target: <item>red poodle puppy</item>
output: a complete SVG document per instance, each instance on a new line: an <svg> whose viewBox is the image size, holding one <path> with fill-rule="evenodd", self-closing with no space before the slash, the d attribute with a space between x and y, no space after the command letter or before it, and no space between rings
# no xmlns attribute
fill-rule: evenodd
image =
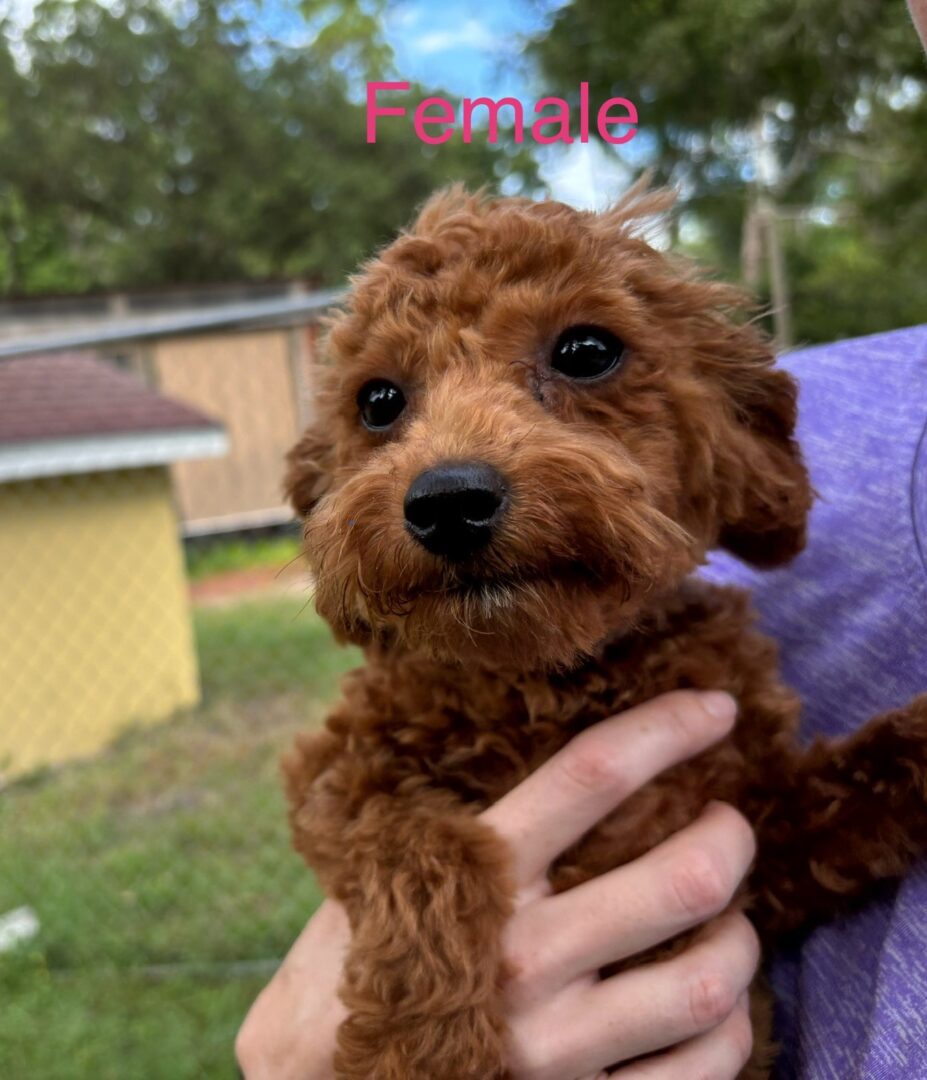
<svg viewBox="0 0 927 1080"><path fill-rule="evenodd" d="M695 819L712 799L735 804L757 829L758 855L747 893L738 898L767 946L861 901L877 880L899 875L927 846L927 696L876 720L847 742L800 747L795 738L800 703L778 678L775 646L755 631L748 596L689 576L716 545L762 567L783 564L801 551L812 494L794 435L796 392L757 326L743 318L744 297L646 244L639 226L669 207L669 195L634 191L607 214L582 213L554 202L483 198L455 189L434 196L412 227L363 269L332 328L314 424L289 455L288 492L302 516L320 611L341 638L364 645L367 665L347 678L342 699L322 732L301 739L286 768L295 844L349 914L354 937L341 992L350 1014L340 1030L335 1072L345 1080L498 1080L506 1075L500 1000L500 933L512 905L508 850L476 814L506 793L586 726L674 688L723 689L737 698L740 717L730 737L643 788L557 862L551 885L563 890L637 857ZM770 1057L768 999L755 991L756 1049L744 1075L764 1077Z"/></svg>

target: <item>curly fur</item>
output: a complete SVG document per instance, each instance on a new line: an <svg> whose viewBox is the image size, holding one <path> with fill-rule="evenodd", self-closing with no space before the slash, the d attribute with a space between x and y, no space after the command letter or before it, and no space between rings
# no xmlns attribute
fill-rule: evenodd
<svg viewBox="0 0 927 1080"><path fill-rule="evenodd" d="M500 934L512 903L506 850L474 815L509 790L586 726L667 690L725 688L739 700L739 723L726 741L647 785L561 858L550 877L561 890L636 857L691 821L712 798L738 805L758 830L759 854L747 890L739 899L768 945L862 901L878 881L899 876L927 846L927 697L873 722L851 740L801 748L795 739L799 702L779 680L774 646L756 631L746 595L699 582L689 575L716 545L762 567L786 563L802 549L812 493L795 440L796 393L738 291L649 246L640 227L669 207L671 196L637 188L606 214L581 213L554 202L485 198L454 187L433 197L412 227L363 268L331 330L314 423L290 454L286 490L305 521L306 550L317 579L317 606L341 638L364 645L367 665L351 675L323 732L301 738L285 766L295 842L329 892L347 906L354 935L341 992L351 1014L340 1030L335 1072L341 1080L498 1080L505 1076L505 1032L499 1004ZM449 564L419 547L403 526L403 493L422 469L446 459L485 460L507 477L511 506L491 547L463 564ZM565 326L606 325L627 344L627 361L615 375L584 385L561 378L546 364L553 343ZM401 384L409 405L389 434L372 434L357 421L356 392L375 376ZM757 1045L744 1077L767 1076L772 1054L767 996L758 990L753 1001Z"/></svg>

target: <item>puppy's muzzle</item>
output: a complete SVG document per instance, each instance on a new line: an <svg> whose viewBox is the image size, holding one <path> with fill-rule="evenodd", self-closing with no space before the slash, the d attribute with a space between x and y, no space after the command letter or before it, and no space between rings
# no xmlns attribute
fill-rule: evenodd
<svg viewBox="0 0 927 1080"><path fill-rule="evenodd" d="M453 560L465 559L489 544L505 512L508 499L505 481L498 471L488 464L479 462L445 462L423 471L411 484L403 501L407 531L432 554Z"/></svg>

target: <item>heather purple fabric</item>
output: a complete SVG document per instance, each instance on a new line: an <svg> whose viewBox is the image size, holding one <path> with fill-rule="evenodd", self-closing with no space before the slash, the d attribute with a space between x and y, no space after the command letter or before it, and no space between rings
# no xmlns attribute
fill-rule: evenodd
<svg viewBox="0 0 927 1080"><path fill-rule="evenodd" d="M839 735L852 731L877 712L902 704L927 688L927 325L791 353L780 362L800 380L800 437L819 498L812 513L809 547L789 568L765 573L751 570L725 555L713 556L704 576L752 588L764 628L780 642L784 677L804 698L803 734ZM814 931L798 952L775 959L772 975L780 1003L777 1025L783 1052L777 1075L784 1080L916 1080L927 1077L927 865L925 861L901 884L853 916Z"/></svg>

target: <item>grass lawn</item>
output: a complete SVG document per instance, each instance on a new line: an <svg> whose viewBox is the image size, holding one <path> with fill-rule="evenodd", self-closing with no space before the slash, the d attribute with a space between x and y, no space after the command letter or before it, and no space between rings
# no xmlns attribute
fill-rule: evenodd
<svg viewBox="0 0 927 1080"><path fill-rule="evenodd" d="M289 847L276 761L296 731L318 722L342 672L357 662L357 653L334 646L324 625L301 602L274 598L196 611L195 620L204 694L203 706L160 727L127 733L96 759L23 779L0 794L0 913L28 903L38 913L42 931L32 943L0 958L0 1078L22 1080L232 1077L231 1043L240 1020L261 985L319 900L315 883Z"/></svg>
<svg viewBox="0 0 927 1080"><path fill-rule="evenodd" d="M188 578L193 581L198 581L216 574L262 567L281 567L300 557L301 544L297 535L284 534L253 538L219 539L189 547L186 558Z"/></svg>

